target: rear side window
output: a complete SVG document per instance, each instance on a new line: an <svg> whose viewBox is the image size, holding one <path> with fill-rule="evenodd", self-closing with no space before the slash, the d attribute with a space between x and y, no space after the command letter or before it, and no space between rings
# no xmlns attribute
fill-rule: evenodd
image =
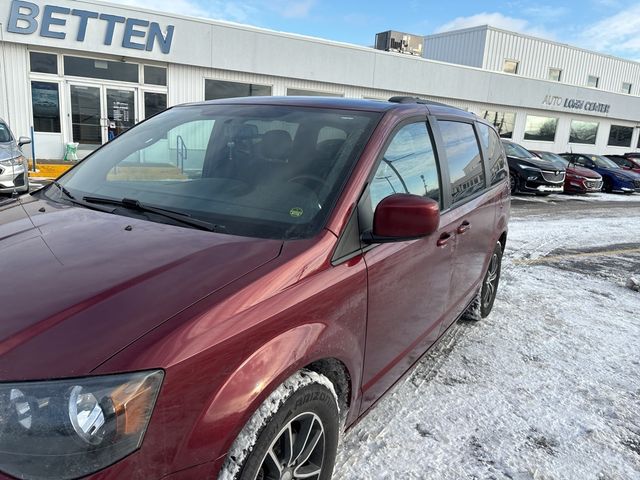
<svg viewBox="0 0 640 480"><path fill-rule="evenodd" d="M371 183L370 191L373 210L381 200L395 193L408 193L430 198L441 203L439 174L432 140L425 123L414 123L402 127L394 136L386 151Z"/></svg>
<svg viewBox="0 0 640 480"><path fill-rule="evenodd" d="M477 124L481 141L486 152L489 163L489 167L490 185L496 185L502 180L507 177L507 166L506 157L499 138L493 129L484 124Z"/></svg>
<svg viewBox="0 0 640 480"><path fill-rule="evenodd" d="M451 185L452 199L454 204L459 202L485 189L485 175L480 150L472 124L452 121L438 121L448 162L448 166Z"/></svg>

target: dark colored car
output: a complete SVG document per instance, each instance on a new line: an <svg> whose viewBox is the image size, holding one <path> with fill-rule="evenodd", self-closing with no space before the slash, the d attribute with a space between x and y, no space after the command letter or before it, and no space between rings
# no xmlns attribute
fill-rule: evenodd
<svg viewBox="0 0 640 480"><path fill-rule="evenodd" d="M603 184L602 177L595 171L572 164L566 159L559 155L551 152L530 150L534 154L543 159L551 162L561 168L565 168L566 174L564 188L564 193L579 193L583 194L601 191Z"/></svg>
<svg viewBox="0 0 640 480"><path fill-rule="evenodd" d="M121 480L152 479L330 479L341 427L354 424L462 315L476 320L489 314L496 296L509 216L509 185L505 154L495 129L472 114L450 107L404 98L388 102L295 97L255 97L174 107L134 127L96 151L49 186L0 208L0 268L12 274L0 292L0 478Z"/></svg>
<svg viewBox="0 0 640 480"><path fill-rule="evenodd" d="M601 155L573 153L565 153L560 155L567 159L570 163L593 170L602 176L603 182L603 191L611 193L625 193L630 194L640 190L640 175L628 170L624 170L611 160Z"/></svg>
<svg viewBox="0 0 640 480"><path fill-rule="evenodd" d="M615 155L606 155L607 158L611 160L615 163L621 168L625 170L630 170L636 173L640 173L640 158L636 157L629 156Z"/></svg>
<svg viewBox="0 0 640 480"><path fill-rule="evenodd" d="M503 139L502 141L508 160L510 175L510 186L512 194L519 192L532 193L543 196L552 193L559 193L564 190L565 174L565 170L552 162L545 160L530 152L519 144Z"/></svg>

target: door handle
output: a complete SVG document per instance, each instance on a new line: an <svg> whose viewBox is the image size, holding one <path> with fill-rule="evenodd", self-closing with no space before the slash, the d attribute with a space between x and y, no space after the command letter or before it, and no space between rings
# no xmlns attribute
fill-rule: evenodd
<svg viewBox="0 0 640 480"><path fill-rule="evenodd" d="M445 232L441 235L437 241L436 245L439 247L443 247L447 245L449 241L452 237L450 233Z"/></svg>
<svg viewBox="0 0 640 480"><path fill-rule="evenodd" d="M464 221L457 229L457 233L462 235L463 234L467 232L471 227L470 223L468 221Z"/></svg>

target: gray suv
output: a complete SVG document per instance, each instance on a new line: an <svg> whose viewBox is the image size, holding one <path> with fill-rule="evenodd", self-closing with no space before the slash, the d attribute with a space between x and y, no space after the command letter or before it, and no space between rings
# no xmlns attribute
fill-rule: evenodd
<svg viewBox="0 0 640 480"><path fill-rule="evenodd" d="M28 168L28 162L26 158L22 153L20 149L23 145L31 143L30 137L20 137L17 142L10 129L4 121L0 118L0 193L13 193L14 191L20 193L25 193L29 191Z"/></svg>

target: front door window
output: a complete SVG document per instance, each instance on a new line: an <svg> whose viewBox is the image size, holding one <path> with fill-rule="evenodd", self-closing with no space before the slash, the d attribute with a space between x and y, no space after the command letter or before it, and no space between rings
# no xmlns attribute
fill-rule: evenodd
<svg viewBox="0 0 640 480"><path fill-rule="evenodd" d="M78 143L81 150L93 150L102 144L101 111L101 89L98 87L71 85L70 88L71 110L72 132L74 142Z"/></svg>

